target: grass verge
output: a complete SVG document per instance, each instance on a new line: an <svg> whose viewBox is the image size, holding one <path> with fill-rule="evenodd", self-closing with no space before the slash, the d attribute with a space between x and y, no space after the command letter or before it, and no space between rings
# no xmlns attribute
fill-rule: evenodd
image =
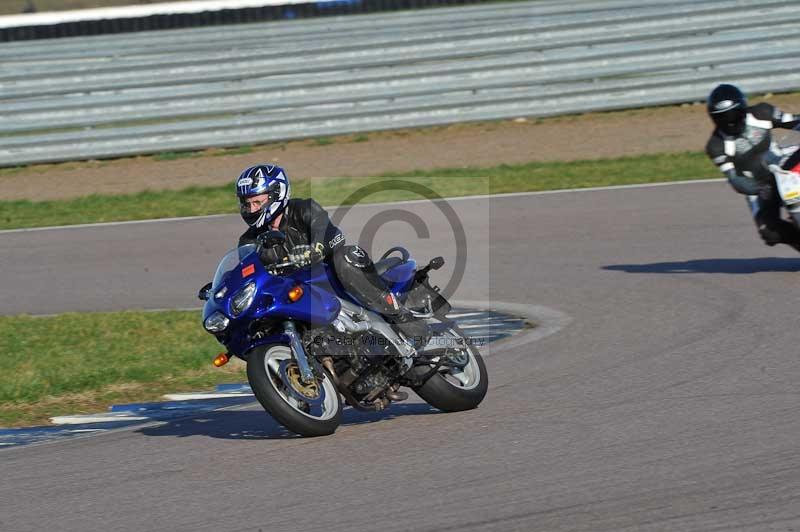
<svg viewBox="0 0 800 532"><path fill-rule="evenodd" d="M294 180L294 197L312 197L324 205L348 204L350 195L362 187L391 178L403 178L424 185L444 197L454 197L475 194L490 194L660 182L719 177L719 172L702 153L687 152L608 159L508 165L486 168L457 168L384 175L366 178L329 178L309 180ZM7 229L204 215L236 212L232 185L219 187L198 187L175 191L150 191L128 195L107 196L93 195L70 200L36 202L26 201L0 201L0 229ZM414 192L396 190L388 187L369 196L365 201L374 202L419 199Z"/></svg>
<svg viewBox="0 0 800 532"><path fill-rule="evenodd" d="M49 317L12 316L0 318L0 360L4 369L0 374L0 426L25 426L47 423L50 416L66 414L97 413L116 403L158 400L164 393L208 389L218 383L245 382L244 364L237 359L218 370L210 362L221 346L201 327L199 311L169 311L160 312L72 313Z"/></svg>

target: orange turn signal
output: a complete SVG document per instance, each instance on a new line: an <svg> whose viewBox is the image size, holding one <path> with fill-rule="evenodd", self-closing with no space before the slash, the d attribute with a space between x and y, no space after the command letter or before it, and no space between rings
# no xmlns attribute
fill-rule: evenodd
<svg viewBox="0 0 800 532"><path fill-rule="evenodd" d="M288 298L290 302L295 302L302 298L304 293L303 289L299 284L289 290L288 294Z"/></svg>
<svg viewBox="0 0 800 532"><path fill-rule="evenodd" d="M216 367L221 367L228 363L229 359L227 353L219 353L213 360L213 365Z"/></svg>

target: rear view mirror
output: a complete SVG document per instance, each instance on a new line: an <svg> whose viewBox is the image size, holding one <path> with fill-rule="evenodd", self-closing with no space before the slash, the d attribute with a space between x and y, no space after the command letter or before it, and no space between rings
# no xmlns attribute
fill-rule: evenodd
<svg viewBox="0 0 800 532"><path fill-rule="evenodd" d="M210 293L212 285L212 284L213 283L209 282L201 288L198 293L198 298L201 300L205 301L209 299L210 297Z"/></svg>

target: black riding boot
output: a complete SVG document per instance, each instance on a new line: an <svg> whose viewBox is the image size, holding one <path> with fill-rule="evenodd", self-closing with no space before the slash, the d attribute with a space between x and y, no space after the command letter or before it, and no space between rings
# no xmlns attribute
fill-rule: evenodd
<svg viewBox="0 0 800 532"><path fill-rule="evenodd" d="M363 249L357 246L345 246L334 252L334 266L338 279L346 290L362 304L368 308L384 316L388 322L392 324L397 331L401 333L418 347L427 343L428 328L425 323L415 318L394 296L385 282L376 271L374 264Z"/></svg>

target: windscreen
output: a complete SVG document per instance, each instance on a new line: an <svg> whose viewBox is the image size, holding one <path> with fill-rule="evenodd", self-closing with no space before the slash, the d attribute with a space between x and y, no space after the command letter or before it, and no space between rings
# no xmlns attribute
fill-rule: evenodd
<svg viewBox="0 0 800 532"><path fill-rule="evenodd" d="M220 286L223 280L229 272L237 267L243 258L252 253L256 250L256 244L248 244L243 246L233 249L227 253L221 260L217 268L212 285L212 291L216 291Z"/></svg>

